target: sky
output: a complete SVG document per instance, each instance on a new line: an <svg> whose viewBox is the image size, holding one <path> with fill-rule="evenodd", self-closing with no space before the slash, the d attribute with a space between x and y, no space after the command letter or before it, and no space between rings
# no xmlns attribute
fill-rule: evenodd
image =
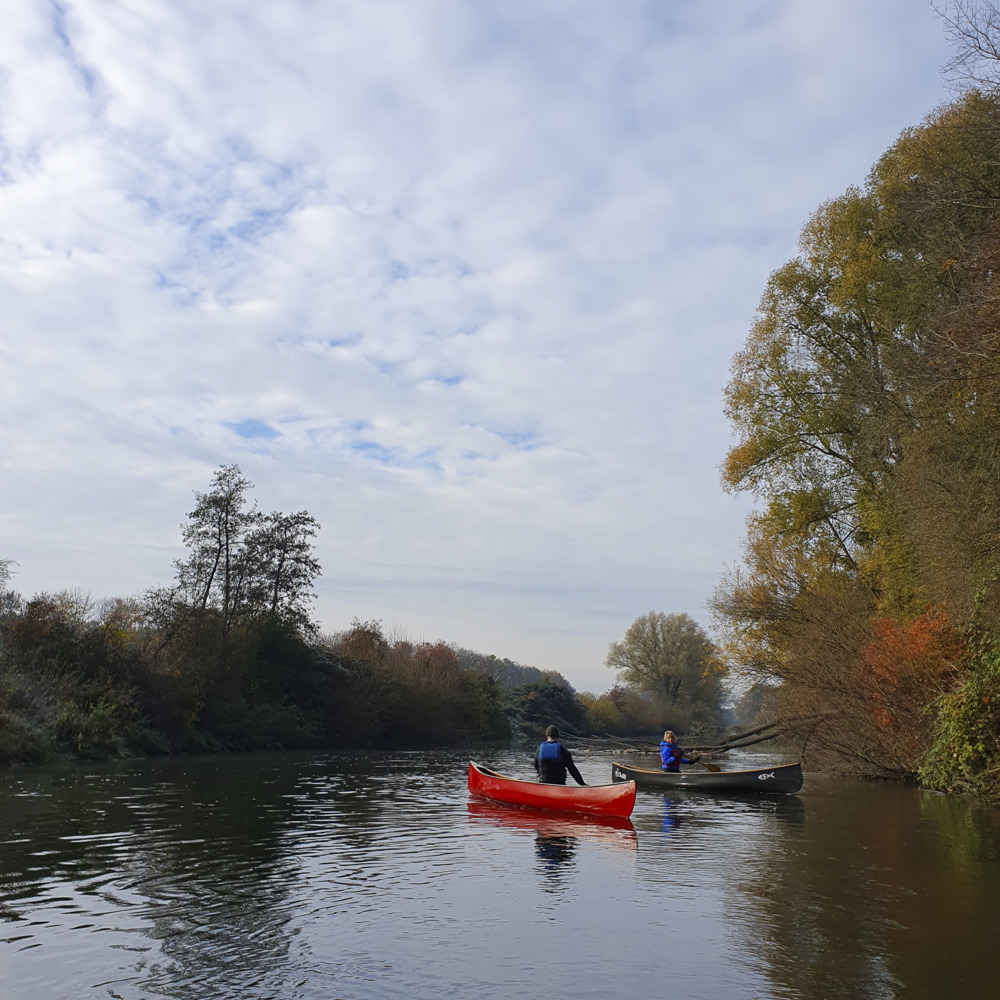
<svg viewBox="0 0 1000 1000"><path fill-rule="evenodd" d="M315 617L327 633L378 618L392 637L447 642L562 673L577 689L602 692L615 681L603 658L633 620L649 611L684 612L711 629L706 603L724 570L737 564L751 499L722 492L718 468L733 440L722 407L732 358L744 342L769 273L795 254L799 230L816 207L862 181L879 154L948 96L939 71L950 55L939 20L921 0L316 0L5 0L0 46L0 558L15 560L13 586L25 596L70 589L102 600L172 583L183 521L219 465L239 465L263 510L308 511L320 522Z"/></svg>

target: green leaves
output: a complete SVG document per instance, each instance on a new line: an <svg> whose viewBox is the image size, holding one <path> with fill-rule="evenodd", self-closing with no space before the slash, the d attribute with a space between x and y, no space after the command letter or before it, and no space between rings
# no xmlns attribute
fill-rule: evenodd
<svg viewBox="0 0 1000 1000"><path fill-rule="evenodd" d="M721 681L725 671L714 645L700 626L686 614L667 614L651 611L633 622L626 631L623 641L610 644L606 665L616 670L621 681L650 695L663 705L696 708L710 720L723 699Z"/></svg>

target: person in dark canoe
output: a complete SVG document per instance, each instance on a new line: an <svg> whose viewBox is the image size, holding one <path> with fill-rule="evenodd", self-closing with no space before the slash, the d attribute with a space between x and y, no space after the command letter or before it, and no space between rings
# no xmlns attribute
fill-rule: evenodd
<svg viewBox="0 0 1000 1000"><path fill-rule="evenodd" d="M539 747L533 762L539 781L545 783L566 784L567 770L579 785L586 784L574 763L571 754L559 741L559 733L556 727L550 725L546 730L546 740Z"/></svg>
<svg viewBox="0 0 1000 1000"><path fill-rule="evenodd" d="M668 730L664 734L659 747L662 766L662 770L673 773L680 772L680 764L690 764L698 761L698 757L688 758L684 757L677 745L674 733Z"/></svg>

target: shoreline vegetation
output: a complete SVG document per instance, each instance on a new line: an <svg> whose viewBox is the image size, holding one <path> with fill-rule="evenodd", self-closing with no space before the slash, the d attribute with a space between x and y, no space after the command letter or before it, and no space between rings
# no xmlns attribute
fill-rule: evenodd
<svg viewBox="0 0 1000 1000"><path fill-rule="evenodd" d="M24 598L9 587L13 563L0 559L0 765L64 758L99 759L131 755L306 748L428 746L475 740L535 739L552 723L568 735L597 731L654 732L670 725L682 732L693 722L714 721L722 692L720 663L701 663L715 652L702 631L683 614L656 618L675 640L674 661L663 663L660 673L619 683L604 695L578 694L560 674L443 643L417 643L385 636L380 622L355 620L343 634L323 635L307 613L313 585L321 570L312 550L319 526L308 512L262 514L250 499L251 484L235 465L220 467L181 528L188 555L175 562L175 584L137 597L96 602L73 590ZM618 650L621 672L640 650L628 635Z"/></svg>
<svg viewBox="0 0 1000 1000"><path fill-rule="evenodd" d="M734 359L725 405L737 438L722 467L726 489L753 494L759 504L748 522L742 566L724 576L711 605L729 666L758 680L756 694L767 718L799 718L790 735L809 746L815 762L838 763L864 775L918 782L926 787L1000 801L1000 213L1000 9L993 3L952 6L958 68L975 66L981 86L930 113L921 125L906 130L873 167L865 183L820 206L801 231L799 255L771 274L745 347Z"/></svg>

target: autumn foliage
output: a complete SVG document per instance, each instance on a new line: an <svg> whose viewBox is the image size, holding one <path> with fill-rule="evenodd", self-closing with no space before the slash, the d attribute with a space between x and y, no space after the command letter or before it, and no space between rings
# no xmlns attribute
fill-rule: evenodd
<svg viewBox="0 0 1000 1000"><path fill-rule="evenodd" d="M726 401L737 439L722 469L727 489L752 492L761 504L749 523L743 564L725 575L713 602L730 662L779 686L777 698L784 711L809 718L798 735L811 752L867 773L917 778L941 788L965 786L1000 795L995 719L971 706L990 706L1000 694L1000 678L983 664L998 633L1000 598L1000 219L1000 93L971 91L905 132L874 166L866 182L821 206L803 228L799 254L771 276L744 348L735 358Z"/></svg>
<svg viewBox="0 0 1000 1000"><path fill-rule="evenodd" d="M909 623L901 624L888 617L878 617L872 623L870 640L860 653L856 682L867 707L871 731L887 761L903 773L924 755L931 742L927 709L928 701L945 692L954 676L955 666L961 651L943 613L928 611Z"/></svg>

